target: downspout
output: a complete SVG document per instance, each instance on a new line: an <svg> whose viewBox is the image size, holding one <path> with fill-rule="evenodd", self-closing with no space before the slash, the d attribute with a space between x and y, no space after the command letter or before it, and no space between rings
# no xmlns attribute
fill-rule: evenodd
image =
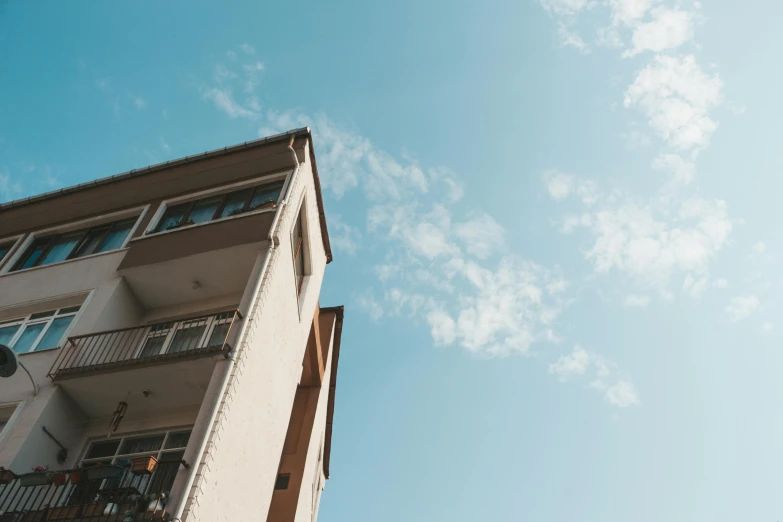
<svg viewBox="0 0 783 522"><path fill-rule="evenodd" d="M242 349L249 322L253 320L252 314L248 313L240 328L237 340L237 351L230 353L227 366L206 427L205 435L201 441L194 462L183 491L183 495L179 502L171 520L181 522L184 511L190 497L190 493L201 465L208 444L231 378L236 362L237 353ZM293 146L295 136L291 135L288 148L291 152L295 167L292 174L283 189L284 197L273 219L268 236L270 245L265 255L261 270L253 290L248 312L252 312L260 295L268 268L273 255L280 243L279 237L276 232L280 217L287 207L290 191L299 172L300 165Z"/></svg>

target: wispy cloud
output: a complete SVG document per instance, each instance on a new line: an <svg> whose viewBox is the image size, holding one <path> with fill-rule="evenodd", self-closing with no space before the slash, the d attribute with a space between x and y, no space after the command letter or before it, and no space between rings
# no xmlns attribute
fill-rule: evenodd
<svg viewBox="0 0 783 522"><path fill-rule="evenodd" d="M255 48L251 45L247 43L242 43L244 44L239 45L239 49L244 53L249 55L255 53Z"/></svg>
<svg viewBox="0 0 783 522"><path fill-rule="evenodd" d="M554 376L561 382L565 382L584 377L590 379L588 387L601 393L606 401L611 405L622 408L639 405L640 402L636 388L632 380L620 370L616 363L598 354L589 352L577 344L570 353L562 356L549 366L549 373Z"/></svg>
<svg viewBox="0 0 783 522"><path fill-rule="evenodd" d="M731 321L736 322L746 318L756 311L760 306L759 300L756 296L750 295L748 296L738 296L733 298L729 304L725 307L725 311Z"/></svg>

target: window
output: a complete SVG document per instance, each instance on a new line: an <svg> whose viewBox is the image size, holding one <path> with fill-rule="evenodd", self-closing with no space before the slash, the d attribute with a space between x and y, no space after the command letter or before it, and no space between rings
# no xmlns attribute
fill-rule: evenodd
<svg viewBox="0 0 783 522"><path fill-rule="evenodd" d="M13 245L13 242L10 243L0 244L0 264L6 256L10 251Z"/></svg>
<svg viewBox="0 0 783 522"><path fill-rule="evenodd" d="M225 342L234 316L234 312L226 312L210 316L157 324L150 326L138 357L153 357L159 355L176 353L206 348L222 347Z"/></svg>
<svg viewBox="0 0 783 522"><path fill-rule="evenodd" d="M289 484L290 480L290 474L278 474L276 478L274 490L284 490L288 489Z"/></svg>
<svg viewBox="0 0 783 522"><path fill-rule="evenodd" d="M82 467L88 468L100 465L118 465L126 468L130 467L133 458L153 456L159 461L154 474L137 476L127 472L121 477L107 480L102 489L109 489L131 486L142 492L158 494L169 490L173 484L191 434L191 429L143 435L128 436L106 440L104 439L92 442L82 462Z"/></svg>
<svg viewBox="0 0 783 522"><path fill-rule="evenodd" d="M284 183L281 181L252 188L247 188L216 196L211 196L189 202L167 207L163 215L152 232L159 232L202 223L243 213L258 209L268 204L272 206L277 204Z"/></svg>
<svg viewBox="0 0 783 522"><path fill-rule="evenodd" d="M82 230L51 235L35 239L16 263L12 270L15 271L54 263L121 248L134 225L137 219L137 217Z"/></svg>
<svg viewBox="0 0 783 522"><path fill-rule="evenodd" d="M304 204L303 204L293 230L293 249L294 269L297 292L297 296L301 294L302 289L306 273L305 271L306 265L305 254L306 256L306 247L304 221Z"/></svg>
<svg viewBox="0 0 783 522"><path fill-rule="evenodd" d="M79 310L78 306L49 311L36 313L24 317L10 320L0 321L0 343L10 347L17 353L25 353L50 349L58 347L64 338L65 334Z"/></svg>

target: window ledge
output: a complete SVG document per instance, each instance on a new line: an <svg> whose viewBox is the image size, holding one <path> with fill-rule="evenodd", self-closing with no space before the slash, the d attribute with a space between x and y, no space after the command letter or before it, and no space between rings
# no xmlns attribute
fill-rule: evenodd
<svg viewBox="0 0 783 522"><path fill-rule="evenodd" d="M131 243L148 238L161 236L178 232L184 230L188 230L211 225L217 223L221 223L244 218L250 216L277 211L280 208L279 205L274 207L257 210L255 210L221 218L200 223L157 232L147 232L138 237L131 239Z"/></svg>
<svg viewBox="0 0 783 522"><path fill-rule="evenodd" d="M14 352L17 357L18 358L24 356L26 356L36 354L53 352L53 351L61 349L61 346L57 346L57 347L46 349L39 350L35 350L30 352L26 352L20 353Z"/></svg>
<svg viewBox="0 0 783 522"><path fill-rule="evenodd" d="M127 251L128 247L123 248L75 258L62 261L14 271L8 271L0 273L0 278L17 274L31 272L37 270L46 269L51 267L64 265L70 263L72 263L117 253Z"/></svg>

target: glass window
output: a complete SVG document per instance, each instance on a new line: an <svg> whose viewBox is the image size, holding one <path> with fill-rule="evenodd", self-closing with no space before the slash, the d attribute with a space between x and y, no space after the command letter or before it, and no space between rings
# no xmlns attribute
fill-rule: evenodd
<svg viewBox="0 0 783 522"><path fill-rule="evenodd" d="M126 438L120 448L119 454L123 455L139 453L144 453L158 450L162 447L165 434L158 434L156 435L140 437Z"/></svg>
<svg viewBox="0 0 783 522"><path fill-rule="evenodd" d="M96 252L105 252L118 249L122 247L128 235L135 224L136 218L120 222L113 225Z"/></svg>
<svg viewBox="0 0 783 522"><path fill-rule="evenodd" d="M208 345L210 347L214 347L223 345L226 340L227 335L231 325L231 323L223 323L215 326L210 337Z"/></svg>
<svg viewBox="0 0 783 522"><path fill-rule="evenodd" d="M109 231L111 227L107 226L105 227L100 227L89 231L79 246L74 254L74 257L81 257L95 253L106 235Z"/></svg>
<svg viewBox="0 0 783 522"><path fill-rule="evenodd" d="M99 441L92 444L87 454L86 458L90 459L93 458L100 458L112 456L115 454L120 444L120 440L110 440L106 441Z"/></svg>
<svg viewBox="0 0 783 522"><path fill-rule="evenodd" d="M222 202L223 197L216 197L196 202L189 214L189 219L193 224L197 224L207 222L213 219Z"/></svg>
<svg viewBox="0 0 783 522"><path fill-rule="evenodd" d="M139 356L144 357L159 355L164 344L166 339L166 335L159 335L157 336L148 338L145 343Z"/></svg>
<svg viewBox="0 0 783 522"><path fill-rule="evenodd" d="M221 218L237 214L243 212L248 199L253 191L249 189L228 194L226 197L226 201L220 215Z"/></svg>
<svg viewBox="0 0 783 522"><path fill-rule="evenodd" d="M12 245L11 243L7 244L0 245L0 261L2 261L11 249Z"/></svg>
<svg viewBox="0 0 783 522"><path fill-rule="evenodd" d="M25 269L30 267L37 266L50 241L49 237L44 239L39 239L34 241L25 254L19 261L14 269L15 270Z"/></svg>
<svg viewBox="0 0 783 522"><path fill-rule="evenodd" d="M30 351L35 344L39 336L48 323L42 323L30 324L26 326L12 348L16 353L25 353Z"/></svg>
<svg viewBox="0 0 783 522"><path fill-rule="evenodd" d="M18 270L55 263L96 253L115 250L121 247L137 219L133 218L110 224L52 236L35 240L16 264L13 270Z"/></svg>
<svg viewBox="0 0 783 522"><path fill-rule="evenodd" d="M186 431L178 432L174 433L170 433L166 441L164 449L185 448L187 445L191 432L190 430Z"/></svg>
<svg viewBox="0 0 783 522"><path fill-rule="evenodd" d="M190 206L190 203L167 208L156 229L156 231L166 231L178 227L186 214Z"/></svg>
<svg viewBox="0 0 783 522"><path fill-rule="evenodd" d="M36 351L44 350L58 347L66 331L73 320L74 316L57 317L51 324L44 335L42 339L35 348Z"/></svg>
<svg viewBox="0 0 783 522"><path fill-rule="evenodd" d="M10 345L11 341L19 329L19 325L14 325L12 326L0 327L0 344L8 346Z"/></svg>
<svg viewBox="0 0 783 522"><path fill-rule="evenodd" d="M58 347L62 342L66 332L80 308L76 306L62 309L36 313L20 318L0 323L0 343L10 347L17 353L26 353L32 351L44 350Z"/></svg>
<svg viewBox="0 0 783 522"><path fill-rule="evenodd" d="M166 353L177 353L183 351L196 349L207 325L201 325L199 326L186 327L177 331Z"/></svg>
<svg viewBox="0 0 783 522"><path fill-rule="evenodd" d="M283 183L282 182L257 188L250 203L249 208L251 210L255 209L268 202L277 203L282 189Z"/></svg>

